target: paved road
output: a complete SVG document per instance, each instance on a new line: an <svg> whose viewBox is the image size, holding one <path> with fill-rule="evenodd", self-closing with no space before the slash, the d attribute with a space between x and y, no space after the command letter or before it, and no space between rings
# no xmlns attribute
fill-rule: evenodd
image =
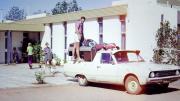
<svg viewBox="0 0 180 101"><path fill-rule="evenodd" d="M180 86L179 88L175 88L171 86L170 87L167 91L154 91L156 90L146 92L145 94L139 95L131 95L126 93L121 87L112 85L92 84L91 85L86 87L82 87L77 84L65 84L67 85L52 86L40 87L26 88L4 89L0 89L0 101L133 101L131 100L140 101L179 101L180 97Z"/></svg>

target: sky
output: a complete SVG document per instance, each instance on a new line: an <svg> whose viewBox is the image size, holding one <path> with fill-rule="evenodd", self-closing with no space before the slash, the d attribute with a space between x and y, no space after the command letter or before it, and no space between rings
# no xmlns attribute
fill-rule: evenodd
<svg viewBox="0 0 180 101"><path fill-rule="evenodd" d="M24 9L27 15L32 15L33 13L38 11L39 10L43 11L47 11L51 13L51 11L55 6L58 1L63 1L61 0L0 0L0 20L2 20L3 16L5 16L9 10L12 6L17 6L21 9ZM99 8L102 8L111 6L112 2L112 1L116 1L118 0L76 0L78 3L80 7L82 7L83 10Z"/></svg>

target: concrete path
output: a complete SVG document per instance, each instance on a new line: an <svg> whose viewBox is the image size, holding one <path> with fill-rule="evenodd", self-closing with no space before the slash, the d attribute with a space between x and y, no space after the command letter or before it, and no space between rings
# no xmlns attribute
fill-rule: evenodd
<svg viewBox="0 0 180 101"><path fill-rule="evenodd" d="M56 72L54 76L48 74L48 70L46 70L48 76L45 78L45 82L48 84L42 84L44 85L37 84L37 82L35 76L35 72L39 71L42 69L38 68L38 65L36 64L33 65L33 69L29 69L27 64L11 64L13 65L0 64L0 88L8 88L25 87L33 87L44 86L59 85L73 83L77 83L72 81L67 80L67 78L62 74L63 70L63 67L58 67L54 68L55 73Z"/></svg>

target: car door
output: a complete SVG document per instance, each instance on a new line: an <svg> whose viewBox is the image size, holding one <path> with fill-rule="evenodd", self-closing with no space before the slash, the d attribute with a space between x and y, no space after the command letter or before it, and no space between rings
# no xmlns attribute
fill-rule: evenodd
<svg viewBox="0 0 180 101"><path fill-rule="evenodd" d="M109 83L107 82L112 83L113 83L117 82L118 78L117 73L117 67L114 63L114 61L110 53L102 53L101 56L100 62L97 66L96 69L98 70L96 71L97 75L96 80L100 82Z"/></svg>

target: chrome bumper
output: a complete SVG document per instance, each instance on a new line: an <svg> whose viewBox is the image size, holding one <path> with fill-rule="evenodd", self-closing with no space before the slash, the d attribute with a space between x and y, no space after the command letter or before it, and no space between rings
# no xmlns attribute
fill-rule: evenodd
<svg viewBox="0 0 180 101"><path fill-rule="evenodd" d="M158 83L170 83L176 81L180 79L180 75L178 76L172 76L166 77L162 77L156 78L158 77L153 78L149 78L147 81L147 84Z"/></svg>

